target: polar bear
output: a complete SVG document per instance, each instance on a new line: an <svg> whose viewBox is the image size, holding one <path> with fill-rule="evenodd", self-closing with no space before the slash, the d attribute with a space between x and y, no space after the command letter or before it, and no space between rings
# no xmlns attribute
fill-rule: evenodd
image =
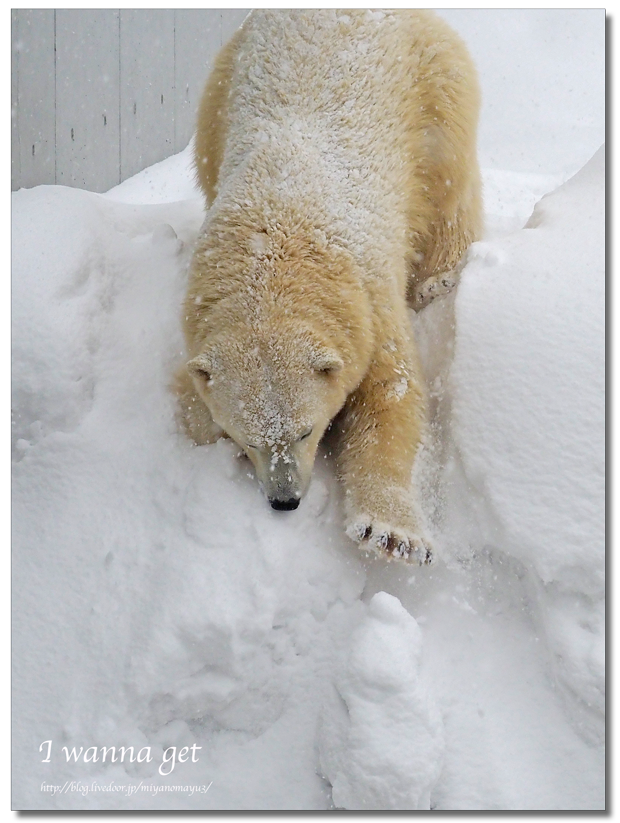
<svg viewBox="0 0 620 823"><path fill-rule="evenodd" d="M381 555L429 562L431 548L419 522L411 469L425 428L425 392L408 313L453 286L464 251L481 233L481 197L476 145L479 93L475 69L463 43L439 17L428 11L254 10L216 60L199 108L195 147L196 174L206 198L207 214L192 259L183 317L189 359L176 378L185 428L198 445L229 435L246 452L273 509L295 510L308 487L317 447L328 427L336 430L337 471L344 485L347 535Z"/></svg>

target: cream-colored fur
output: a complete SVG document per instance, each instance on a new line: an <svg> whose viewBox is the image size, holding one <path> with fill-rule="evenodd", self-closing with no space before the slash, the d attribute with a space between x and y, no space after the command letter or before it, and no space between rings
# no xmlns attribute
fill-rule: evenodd
<svg viewBox="0 0 620 823"><path fill-rule="evenodd" d="M197 175L207 199L207 216L194 253L184 314L189 363L177 376L186 428L198 444L212 441L226 432L245 449L272 504L299 500L307 488L318 442L334 417L339 432L338 466L345 490L348 535L379 552L427 561L431 552L418 523L410 475L424 427L424 390L407 311L407 298L416 309L453 286L463 253L481 231L480 185L475 143L479 102L475 71L463 44L441 19L426 11L261 10L253 12L219 56L200 105L195 154Z"/></svg>

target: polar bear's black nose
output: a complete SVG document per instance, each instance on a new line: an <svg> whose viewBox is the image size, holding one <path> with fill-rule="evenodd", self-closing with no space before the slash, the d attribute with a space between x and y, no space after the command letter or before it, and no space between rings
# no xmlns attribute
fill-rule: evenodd
<svg viewBox="0 0 620 823"><path fill-rule="evenodd" d="M286 511L295 510L299 505L300 500L297 498L290 498L287 500L269 499L269 500L271 507L275 510L282 511Z"/></svg>

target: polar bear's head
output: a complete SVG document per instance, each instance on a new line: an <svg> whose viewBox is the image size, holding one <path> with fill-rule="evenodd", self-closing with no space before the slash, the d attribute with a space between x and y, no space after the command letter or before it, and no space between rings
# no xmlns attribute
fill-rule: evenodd
<svg viewBox="0 0 620 823"><path fill-rule="evenodd" d="M341 408L350 388L351 369L333 343L320 338L311 326L281 317L275 322L262 322L258 328L242 323L228 329L226 334L206 339L201 352L187 364L198 393L209 409L214 421L244 450L256 469L257 476L272 507L279 510L296 509L309 484L317 447L328 425Z"/></svg>
<svg viewBox="0 0 620 823"><path fill-rule="evenodd" d="M208 227L200 239L193 258L185 310L185 335L192 358L187 366L197 391L217 425L242 447L252 463L273 509L295 509L308 487L317 447L327 427L365 375L374 349L374 323L369 294L360 286L363 276L350 252L314 228L297 211L287 217L278 210L278 222L257 233L250 211L211 210Z"/></svg>

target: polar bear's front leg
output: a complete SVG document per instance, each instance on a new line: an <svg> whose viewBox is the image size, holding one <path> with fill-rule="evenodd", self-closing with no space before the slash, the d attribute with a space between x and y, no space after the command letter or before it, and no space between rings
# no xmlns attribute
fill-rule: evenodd
<svg viewBox="0 0 620 823"><path fill-rule="evenodd" d="M338 467L345 489L347 533L352 539L384 556L416 560L423 564L431 561L431 545L422 533L416 512L416 494L411 481L412 469L424 425L424 397L417 368L404 363L397 351L391 352L388 346L383 349L362 383L348 401L341 419L341 440L338 452Z"/></svg>
<svg viewBox="0 0 620 823"><path fill-rule="evenodd" d="M194 440L196 444L202 445L214 442L224 435L223 431L213 420L209 410L197 393L192 380L184 365L175 375L174 388L177 394L179 409L179 422L190 438Z"/></svg>

